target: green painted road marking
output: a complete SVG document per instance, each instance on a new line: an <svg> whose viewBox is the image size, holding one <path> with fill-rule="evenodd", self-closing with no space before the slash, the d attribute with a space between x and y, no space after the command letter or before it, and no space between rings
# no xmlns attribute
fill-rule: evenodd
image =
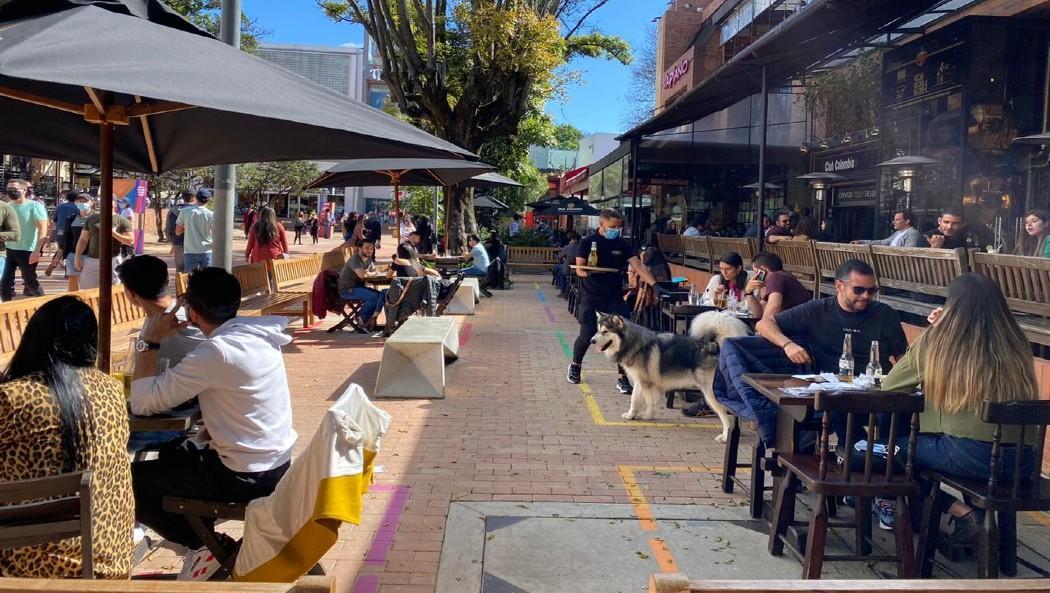
<svg viewBox="0 0 1050 593"><path fill-rule="evenodd" d="M567 359L572 360L572 351L563 332L561 331L557 331L556 334L557 339Z"/></svg>

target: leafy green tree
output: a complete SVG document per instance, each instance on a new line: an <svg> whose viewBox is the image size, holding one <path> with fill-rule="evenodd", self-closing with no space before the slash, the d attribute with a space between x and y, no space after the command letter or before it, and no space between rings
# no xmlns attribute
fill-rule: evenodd
<svg viewBox="0 0 1050 593"><path fill-rule="evenodd" d="M362 24L377 46L392 99L401 113L425 130L474 152L512 177L527 149L527 125L542 124L544 105L562 89L568 78L558 71L576 56L616 59L625 64L631 62L630 48L622 39L584 29L595 12L607 4L606 0L318 0L325 13L334 20ZM472 191L456 190L450 215L453 248L463 244L466 232L476 232Z"/></svg>
<svg viewBox="0 0 1050 593"><path fill-rule="evenodd" d="M623 115L623 123L626 128L632 128L644 122L651 117L655 108L657 76L657 56L658 32L655 24L648 24L641 42L634 47L634 61L631 66L627 92L624 98L628 106L627 112Z"/></svg>
<svg viewBox="0 0 1050 593"><path fill-rule="evenodd" d="M167 0L165 4L181 14L197 26L218 36L222 2L221 0ZM255 20L250 18L242 10L241 23L241 49L249 53L253 53L258 49L260 40L268 33L262 29Z"/></svg>
<svg viewBox="0 0 1050 593"><path fill-rule="evenodd" d="M320 176L321 172L315 163L310 161L283 161L277 162L247 163L238 167L237 186L238 195L247 195L254 206L269 206L275 196L301 196L310 182Z"/></svg>
<svg viewBox="0 0 1050 593"><path fill-rule="evenodd" d="M570 124L560 124L554 127L554 134L555 138L554 147L563 150L578 150L581 141L583 137L583 133L578 129Z"/></svg>

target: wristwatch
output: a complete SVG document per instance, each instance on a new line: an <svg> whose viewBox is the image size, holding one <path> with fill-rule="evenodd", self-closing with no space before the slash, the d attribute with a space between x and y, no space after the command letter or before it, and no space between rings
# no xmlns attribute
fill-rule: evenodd
<svg viewBox="0 0 1050 593"><path fill-rule="evenodd" d="M154 350L159 350L162 344L155 342L149 342L139 339L136 343L136 349L138 352L142 352Z"/></svg>

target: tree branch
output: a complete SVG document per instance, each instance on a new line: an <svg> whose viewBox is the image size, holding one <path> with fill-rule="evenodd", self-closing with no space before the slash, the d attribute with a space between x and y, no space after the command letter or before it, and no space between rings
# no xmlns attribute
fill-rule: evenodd
<svg viewBox="0 0 1050 593"><path fill-rule="evenodd" d="M583 25L588 18L596 11L607 4L608 0L597 0L578 20L575 26L571 27L567 34L563 37L567 40L571 38Z"/></svg>

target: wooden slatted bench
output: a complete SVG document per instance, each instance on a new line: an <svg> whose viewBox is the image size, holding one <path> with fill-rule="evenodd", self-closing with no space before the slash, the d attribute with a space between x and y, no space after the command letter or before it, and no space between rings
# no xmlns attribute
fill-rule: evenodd
<svg viewBox="0 0 1050 593"><path fill-rule="evenodd" d="M836 272L839 266L852 259L863 261L873 266L873 259L870 246L865 244L847 244L827 242L815 242L814 247L817 269L821 279L820 292L831 296L836 293L834 282Z"/></svg>
<svg viewBox="0 0 1050 593"><path fill-rule="evenodd" d="M710 253L710 267L707 271L713 273L718 273L718 260L727 252L733 251L739 254L743 260L745 268L749 268L754 257L758 250L756 240L748 238L707 237Z"/></svg>
<svg viewBox="0 0 1050 593"><path fill-rule="evenodd" d="M60 296L75 296L82 300L97 313L99 306L99 289L87 289L69 293L57 293L39 297L13 300L0 304L0 366L6 366L10 361L22 338L30 318L44 304ZM138 332L146 316L145 311L131 303L122 286L113 286L112 297L111 334L115 337L112 341L114 349L119 352L128 346L127 337Z"/></svg>
<svg viewBox="0 0 1050 593"><path fill-rule="evenodd" d="M685 241L692 238L669 234L656 234L658 248L667 262L681 264L685 264L686 251Z"/></svg>
<svg viewBox="0 0 1050 593"><path fill-rule="evenodd" d="M292 583L267 583L206 581L146 580L148 579L125 580L53 579L0 578L0 593L22 593L35 591L57 593L336 593L336 580L330 576L305 576Z"/></svg>
<svg viewBox="0 0 1050 593"><path fill-rule="evenodd" d="M879 297L882 302L898 310L925 317L934 309L942 304L947 295L948 286L953 279L968 270L966 250L962 248L954 249L922 249L871 245L873 263L880 288L908 292L913 294L883 294Z"/></svg>
<svg viewBox="0 0 1050 593"><path fill-rule="evenodd" d="M998 284L1009 306L1020 326L1024 330L1030 341L1046 346L1050 345L1050 259L1042 258L972 252L971 257L971 265L974 272L989 277Z"/></svg>
<svg viewBox="0 0 1050 593"><path fill-rule="evenodd" d="M707 271L711 269L713 265L712 261L717 261L720 256L713 256L710 247L708 237L683 237L679 237L683 253L682 264L686 266Z"/></svg>
<svg viewBox="0 0 1050 593"><path fill-rule="evenodd" d="M684 575L676 573L651 574L648 589L649 593L776 593L803 592L826 593L854 593L884 591L923 593L1017 593L1044 592L1050 590L1050 579L1014 579L1000 580L950 579L924 580L912 579L876 580L860 579L848 580L690 580Z"/></svg>
<svg viewBox="0 0 1050 593"><path fill-rule="evenodd" d="M312 255L287 259L269 260L268 265L274 288L278 294L293 294L305 296L308 321L305 325L314 325L314 313L312 309L312 294L314 281L322 269L322 255ZM278 314L296 316L296 311L289 309L278 312Z"/></svg>
<svg viewBox="0 0 1050 593"><path fill-rule="evenodd" d="M310 296L302 293L287 294L277 293L272 290L267 266L265 262L232 267L231 273L239 280L242 298L239 314L247 316L278 315L296 306L295 316L302 316L304 326L310 325L311 310L310 305Z"/></svg>
<svg viewBox="0 0 1050 593"><path fill-rule="evenodd" d="M507 268L509 273L516 267L530 270L551 271L557 263L557 257L561 250L555 247L508 246L508 257Z"/></svg>
<svg viewBox="0 0 1050 593"><path fill-rule="evenodd" d="M817 270L816 255L814 250L813 241L800 241L786 240L770 244L768 248L769 252L779 256L782 261L784 270L793 274L802 285L813 293L814 298L818 298L820 294L820 275Z"/></svg>

